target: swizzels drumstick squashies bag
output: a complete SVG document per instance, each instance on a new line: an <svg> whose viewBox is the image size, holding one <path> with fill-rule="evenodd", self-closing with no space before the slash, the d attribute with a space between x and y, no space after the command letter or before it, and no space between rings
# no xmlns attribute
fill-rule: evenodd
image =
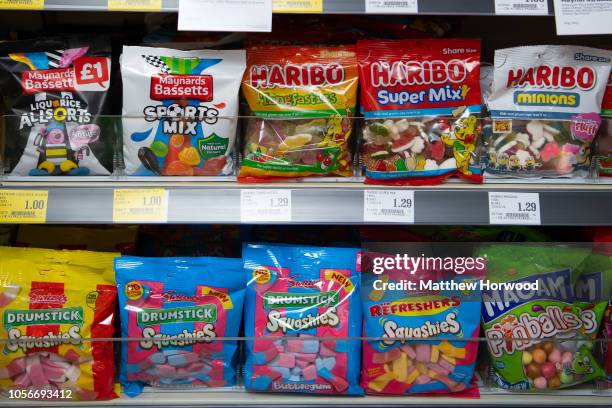
<svg viewBox="0 0 612 408"><path fill-rule="evenodd" d="M348 176L352 174L349 139L353 133L353 118L356 108L357 86L357 61L354 47L270 47L263 46L250 48L247 53L247 68L243 80L242 89L252 114L256 117L247 120L244 153L240 173L241 180L287 177L322 176L331 175Z"/></svg>
<svg viewBox="0 0 612 408"><path fill-rule="evenodd" d="M77 399L81 400L110 399L118 397L114 387L115 371L113 347L110 341L94 341L82 339L109 338L114 335L114 324L116 293L112 270L113 258L119 254L82 251L61 251L41 249L0 247L0 338L9 340L0 344L0 390L5 394L14 389L37 391L40 399ZM31 397L37 398L34 392Z"/></svg>
<svg viewBox="0 0 612 408"><path fill-rule="evenodd" d="M240 325L246 282L241 259L223 258L151 258L121 257L115 263L121 318L122 337L140 339L140 341L122 342L120 381L126 394L132 396L140 394L145 385L176 388L205 387L228 387L236 384L238 342L234 340L214 340L225 337L237 337Z"/></svg>
<svg viewBox="0 0 612 408"><path fill-rule="evenodd" d="M363 394L358 381L359 374L361 341L353 338L360 336L361 330L360 281L360 249L287 246L260 244L249 244L242 249L245 271L251 279L248 286L245 313L245 332L248 339L246 345L245 384L247 389L255 391L278 392L297 392L321 394Z"/></svg>
<svg viewBox="0 0 612 408"><path fill-rule="evenodd" d="M492 136L486 139L486 173L492 176L505 177L550 177L587 176L591 165L591 148L601 122L600 113L602 100L610 72L612 56L611 51L575 46L528 46L496 50L493 92L488 102L493 122Z"/></svg>
<svg viewBox="0 0 612 408"><path fill-rule="evenodd" d="M478 116L481 111L481 102L479 78L480 56L480 41L471 39L425 39L392 41L378 40L359 41L357 45L361 91L361 110L366 119L363 134L362 156L366 175L366 182L382 184L435 184L454 174L475 181L481 181L477 149L481 128Z"/></svg>

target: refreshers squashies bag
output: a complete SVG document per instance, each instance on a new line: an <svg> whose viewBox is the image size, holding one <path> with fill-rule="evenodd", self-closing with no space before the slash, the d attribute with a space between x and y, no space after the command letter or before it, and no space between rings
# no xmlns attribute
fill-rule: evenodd
<svg viewBox="0 0 612 408"><path fill-rule="evenodd" d="M116 298L117 291L113 277L113 258L120 254L83 251L63 251L40 249L0 247L0 337L9 341L0 344L0 389L3 394L10 396L12 390L33 391L30 398L55 399L103 400L117 398L114 385L115 367L112 342L95 338L107 339L113 336Z"/></svg>
<svg viewBox="0 0 612 408"><path fill-rule="evenodd" d="M233 151L236 135L239 85L245 66L245 54L243 50L223 51L209 50L187 51L159 48L124 46L121 58L121 69L123 81L123 146L125 173L132 176L213 176L232 175L234 167Z"/></svg>
<svg viewBox="0 0 612 408"><path fill-rule="evenodd" d="M476 149L481 129L478 117L481 111L480 78L480 41L473 39L424 39L420 40L364 40L357 43L361 89L361 110L366 120L363 133L362 157L368 183L387 184L435 184L454 174L478 182L482 180Z"/></svg>
<svg viewBox="0 0 612 408"><path fill-rule="evenodd" d="M247 281L240 259L218 258L152 258L122 257L116 259L115 267L119 296L122 337L140 340L122 343L120 381L127 396L135 396L141 393L145 385L176 388L205 387L227 387L235 385L236 381L238 344L236 340L214 340L218 338L236 337L240 326L243 303Z"/></svg>
<svg viewBox="0 0 612 408"><path fill-rule="evenodd" d="M349 140L353 132L353 118L355 114L358 76L355 50L352 46L334 47L280 47L262 46L250 48L247 54L248 67L243 79L242 88L253 118L247 120L244 153L239 175L245 182L249 178L262 179L280 177L294 177L335 175L348 176L352 174L352 163Z"/></svg>
<svg viewBox="0 0 612 408"><path fill-rule="evenodd" d="M99 117L105 112L107 94L110 84L110 74L111 62L108 48L102 39L95 39L86 45L76 45L76 41L65 39L42 41L24 41L0 44L0 87L3 97L5 114L9 115L4 118L6 145L4 157L7 173L14 176L96 176L111 175L115 141L112 123Z"/></svg>
<svg viewBox="0 0 612 408"><path fill-rule="evenodd" d="M575 46L528 46L496 50L494 60L495 69L492 94L488 103L493 123L492 136L486 140L486 153L485 172L492 177L533 177L586 176L590 169L592 144L601 122L600 113L602 100L610 72L612 55L611 51Z"/></svg>
<svg viewBox="0 0 612 408"><path fill-rule="evenodd" d="M360 249L289 246L260 244L248 244L242 249L245 271L251 279L248 286L245 313L245 332L248 339L246 344L245 384L248 390L272 392L296 392L320 394L363 394L358 380L359 376L361 341L357 338L361 333L360 276Z"/></svg>

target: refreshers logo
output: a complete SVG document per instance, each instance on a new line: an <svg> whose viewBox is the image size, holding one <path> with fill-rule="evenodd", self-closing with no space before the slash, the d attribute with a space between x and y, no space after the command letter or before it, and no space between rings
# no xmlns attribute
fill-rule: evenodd
<svg viewBox="0 0 612 408"><path fill-rule="evenodd" d="M184 99L198 100L205 102L209 102L213 100L213 77L209 75L165 75L156 75L151 77L150 92L150 98L153 100Z"/></svg>
<svg viewBox="0 0 612 408"><path fill-rule="evenodd" d="M283 88L310 86L338 85L344 81L345 77L345 69L341 64L337 63L324 64L312 63L313 64L285 65L255 65L251 67L250 74L250 82L252 87L257 88L274 88L278 87Z"/></svg>
<svg viewBox="0 0 612 408"><path fill-rule="evenodd" d="M453 59L447 62L442 60L422 61L395 61L391 63L380 61L376 62L371 65L371 80L374 87L402 86L430 84L461 83L465 81L469 71L465 62L458 59Z"/></svg>

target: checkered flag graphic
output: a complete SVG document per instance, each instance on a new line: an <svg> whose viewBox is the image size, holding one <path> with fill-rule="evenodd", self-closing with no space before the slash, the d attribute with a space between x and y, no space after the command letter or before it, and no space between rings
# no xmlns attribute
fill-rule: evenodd
<svg viewBox="0 0 612 408"><path fill-rule="evenodd" d="M154 67L159 68L160 72L164 74L170 74L171 71L169 66L159 57L158 56L142 55L142 56L148 64Z"/></svg>

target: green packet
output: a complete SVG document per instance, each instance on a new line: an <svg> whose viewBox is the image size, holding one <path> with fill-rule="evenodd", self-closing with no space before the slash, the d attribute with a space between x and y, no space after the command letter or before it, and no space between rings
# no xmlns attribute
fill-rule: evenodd
<svg viewBox="0 0 612 408"><path fill-rule="evenodd" d="M519 290L506 288L497 290L483 289L482 320L492 365L493 380L499 387L520 391L537 389L542 390L562 388L604 377L604 373L591 352L588 340L597 334L605 308L605 302L598 304L574 301L574 286L591 254L590 249L573 247L522 245L502 245L489 246L481 248L478 255L487 258L487 279L492 282L523 283L538 283L538 290Z"/></svg>
<svg viewBox="0 0 612 408"><path fill-rule="evenodd" d="M575 304L581 309L582 315L590 313L594 316L590 318L581 319L586 322L591 321L596 319L598 323L598 331L591 331L584 327L582 334L588 336L593 339L597 337L601 331L601 323L608 303L612 298L612 256L596 253L591 253L583 263L578 273L578 277L574 289ZM595 343L591 341L584 342L592 348Z"/></svg>

